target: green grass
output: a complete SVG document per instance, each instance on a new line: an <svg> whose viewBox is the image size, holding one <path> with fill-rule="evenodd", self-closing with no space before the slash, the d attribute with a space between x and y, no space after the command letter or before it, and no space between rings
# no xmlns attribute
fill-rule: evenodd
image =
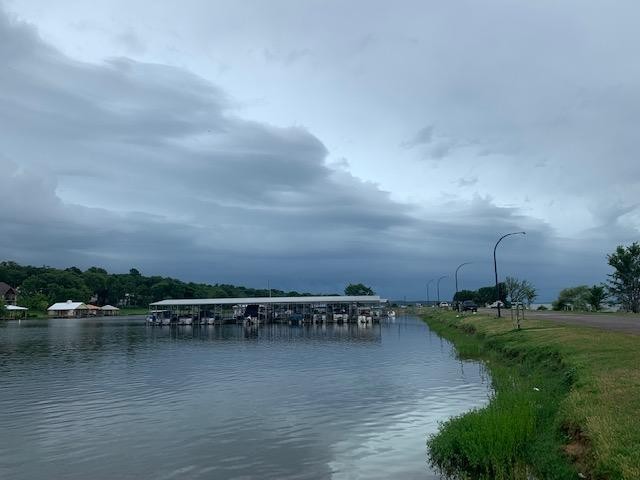
<svg viewBox="0 0 640 480"><path fill-rule="evenodd" d="M145 315L149 313L149 308L147 307L122 307L120 310L119 315Z"/></svg>
<svg viewBox="0 0 640 480"><path fill-rule="evenodd" d="M479 315L456 318L455 313L433 313L425 314L424 318L435 331L454 342L461 357L483 359L491 372L496 393L487 407L473 411L444 423L438 434L429 439L428 446L432 462L450 477L465 479L526 479L529 472L539 479L578 479L577 471L592 479L640 479L640 336L636 336L552 323L539 319L526 319L520 331L514 330L511 320Z"/></svg>

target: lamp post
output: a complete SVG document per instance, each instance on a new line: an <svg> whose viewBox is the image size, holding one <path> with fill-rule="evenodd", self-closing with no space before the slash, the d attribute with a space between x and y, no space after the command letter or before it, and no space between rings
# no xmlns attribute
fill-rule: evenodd
<svg viewBox="0 0 640 480"><path fill-rule="evenodd" d="M466 262L461 264L456 268L455 273L455 290L457 294L458 292L458 272L460 268L466 265L473 263L474 262Z"/></svg>
<svg viewBox="0 0 640 480"><path fill-rule="evenodd" d="M442 279L447 278L446 274L445 276L441 276L437 281L437 298L438 306L440 303L440 292L439 288L440 282Z"/></svg>
<svg viewBox="0 0 640 480"><path fill-rule="evenodd" d="M496 250L499 243L505 238L509 236L521 234L526 235L524 231L520 232L514 232L506 234L499 238L494 247L493 257L494 259L495 287L496 286L497 299L498 317L501 318L500 301L500 289L498 279L497 267L496 256Z"/></svg>
<svg viewBox="0 0 640 480"><path fill-rule="evenodd" d="M430 302L429 293L429 287L432 282L436 280L435 278L430 280L429 280L426 285L427 301L427 305L428 307Z"/></svg>
<svg viewBox="0 0 640 480"><path fill-rule="evenodd" d="M455 290L456 296L458 293L458 272L460 268L464 266L473 263L471 262L466 262L461 264L456 268L455 273ZM459 305L459 300L458 300L456 304ZM457 307L458 311L460 310L459 306Z"/></svg>

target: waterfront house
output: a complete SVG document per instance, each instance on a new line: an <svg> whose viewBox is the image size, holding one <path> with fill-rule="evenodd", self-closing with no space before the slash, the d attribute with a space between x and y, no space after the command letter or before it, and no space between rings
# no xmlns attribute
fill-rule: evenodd
<svg viewBox="0 0 640 480"><path fill-rule="evenodd" d="M0 282L0 299L2 299L6 305L16 305L17 297L17 291L11 286L4 282Z"/></svg>
<svg viewBox="0 0 640 480"><path fill-rule="evenodd" d="M106 305L102 307L102 311L103 315L108 316L114 316L119 314L119 308L110 305Z"/></svg>
<svg viewBox="0 0 640 480"><path fill-rule="evenodd" d="M81 317L87 317L89 310L87 305L81 302L74 302L70 300L65 301L67 302L62 302L56 303L49 307L47 311L49 316L56 317L64 317L68 318Z"/></svg>

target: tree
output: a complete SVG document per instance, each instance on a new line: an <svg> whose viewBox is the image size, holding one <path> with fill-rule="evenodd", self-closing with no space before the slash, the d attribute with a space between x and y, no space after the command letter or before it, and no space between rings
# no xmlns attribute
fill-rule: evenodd
<svg viewBox="0 0 640 480"><path fill-rule="evenodd" d="M5 309L6 307L5 302L3 298L0 298L0 319L4 318L5 314L7 313Z"/></svg>
<svg viewBox="0 0 640 480"><path fill-rule="evenodd" d="M45 312L50 305L48 297L42 293L35 293L28 295L21 295L20 300L20 304L33 312Z"/></svg>
<svg viewBox="0 0 640 480"><path fill-rule="evenodd" d="M92 293L86 285L81 277L74 272L69 270L50 270L49 272L31 276L22 283L21 290L21 295L27 296L39 293L46 295L50 303L66 301L70 299L84 302L88 301Z"/></svg>
<svg viewBox="0 0 640 480"><path fill-rule="evenodd" d="M104 306L107 302L107 297L108 293L107 284L108 275L99 272L95 270L91 271L88 270L82 274L85 285L89 288L91 292L97 296L97 303Z"/></svg>
<svg viewBox="0 0 640 480"><path fill-rule="evenodd" d="M454 303L455 302L461 302L469 300L475 300L477 296L477 292L469 290L461 290L457 292L456 292L453 298Z"/></svg>
<svg viewBox="0 0 640 480"><path fill-rule="evenodd" d="M53 302L70 300L89 301L92 296L97 295L98 304L126 304L132 306L142 306L154 301L170 298L252 297L269 295L267 290L232 285L188 283L169 277L153 276L143 276L138 269L132 268L126 274L110 274L104 268L93 266L83 272L75 266L64 270L48 267L23 266L11 261L1 261L0 266L0 280L20 289L20 302L32 310L43 311ZM294 291L288 292L272 289L272 296L291 296L310 295Z"/></svg>
<svg viewBox="0 0 640 480"><path fill-rule="evenodd" d="M570 307L575 310L586 310L587 308L590 288L586 285L579 285L581 286L566 288L560 291L558 298L552 305L554 310L564 310Z"/></svg>
<svg viewBox="0 0 640 480"><path fill-rule="evenodd" d="M483 305L490 304L498 300L496 293L496 287L494 286L481 287L477 292L477 295L475 299L478 305ZM499 282L500 294L500 300L504 303L506 303L507 290L504 282Z"/></svg>
<svg viewBox="0 0 640 480"><path fill-rule="evenodd" d="M523 285L524 293L524 298L525 298L527 302L527 306L530 307L533 302L538 295L537 292L536 288L530 283L526 280L524 280L524 287Z"/></svg>
<svg viewBox="0 0 640 480"><path fill-rule="evenodd" d="M346 287L344 291L345 295L354 296L375 295L375 292L369 287L361 283L356 284L350 284Z"/></svg>
<svg viewBox="0 0 640 480"><path fill-rule="evenodd" d="M505 281L505 285L509 299L511 303L522 303L526 300L529 307L533 300L538 296L535 288L531 283L526 280L519 280L513 277L506 277Z"/></svg>
<svg viewBox="0 0 640 480"><path fill-rule="evenodd" d="M593 311L598 311L601 309L601 305L607 297L606 287L603 285L593 285L589 290L587 297L587 302Z"/></svg>
<svg viewBox="0 0 640 480"><path fill-rule="evenodd" d="M628 247L618 246L614 252L607 256L608 264L614 268L614 273L607 275L610 276L608 289L612 296L616 297L622 305L624 309L637 313L640 311L640 244L635 242Z"/></svg>

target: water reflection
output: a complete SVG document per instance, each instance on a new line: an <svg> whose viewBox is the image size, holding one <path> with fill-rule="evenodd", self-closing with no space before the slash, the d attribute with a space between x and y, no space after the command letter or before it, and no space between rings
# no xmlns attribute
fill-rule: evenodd
<svg viewBox="0 0 640 480"><path fill-rule="evenodd" d="M302 325L149 327L137 319L109 319L8 322L0 326L0 478L214 478L218 479L247 478L436 478L428 469L425 456L425 437L436 430L439 421L485 402L489 392L488 381L480 364L457 361L450 344L428 330L423 323L413 318L398 318L395 323L362 327L355 325Z"/></svg>

